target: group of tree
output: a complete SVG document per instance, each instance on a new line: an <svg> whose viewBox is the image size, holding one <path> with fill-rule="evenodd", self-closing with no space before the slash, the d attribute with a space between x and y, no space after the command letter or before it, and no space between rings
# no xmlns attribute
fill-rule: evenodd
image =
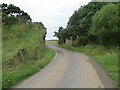
<svg viewBox="0 0 120 90"><path fill-rule="evenodd" d="M19 22L24 22L24 23L28 22L32 22L31 21L30 15L29 15L18 7L12 4L8 5L4 3L2 4L0 4L0 11L2 11L2 23L5 25L12 25Z"/></svg>
<svg viewBox="0 0 120 90"><path fill-rule="evenodd" d="M118 3L108 3L102 2L104 3L92 2L88 3L90 4L81 7L76 11L73 14L69 19L68 24L67 22L67 27L65 29L61 27L59 29L57 33L56 31L54 36L55 36L59 38L59 42L60 44L65 43L66 38L67 39L70 39L71 36L74 42L76 39L80 39L76 42L72 44L74 45L78 45L76 46L85 45L89 43L101 44L107 46L112 45L116 45L116 46L120 45L120 31L118 26L120 18L118 14Z"/></svg>

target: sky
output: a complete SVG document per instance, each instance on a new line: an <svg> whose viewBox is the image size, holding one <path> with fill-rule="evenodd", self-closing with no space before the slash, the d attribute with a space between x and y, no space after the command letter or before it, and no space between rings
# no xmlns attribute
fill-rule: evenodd
<svg viewBox="0 0 120 90"><path fill-rule="evenodd" d="M65 28L67 24L67 23L69 20L69 18L74 12L76 10L82 6L87 4L92 1L90 0L0 0L0 4L5 3L10 4L14 4L16 6L20 7L20 9L28 13L32 19L33 22L42 22L47 29L47 31L46 40L57 39L56 37L53 37L55 31L58 31L59 27L61 26Z"/></svg>

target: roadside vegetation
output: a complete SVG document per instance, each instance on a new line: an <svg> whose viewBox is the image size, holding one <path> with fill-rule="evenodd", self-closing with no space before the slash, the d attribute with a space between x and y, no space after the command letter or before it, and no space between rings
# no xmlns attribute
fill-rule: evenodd
<svg viewBox="0 0 120 90"><path fill-rule="evenodd" d="M12 4L8 5L3 3L3 4L0 5L0 10L2 10L2 88L8 88L16 84L20 81L25 79L27 77L37 72L42 68L49 63L52 59L54 55L54 51L47 47L46 47L45 43L46 29L42 23L43 22L32 22L32 20L28 14L20 9L20 8Z"/></svg>
<svg viewBox="0 0 120 90"><path fill-rule="evenodd" d="M103 3L91 2L86 5L81 7L73 13L74 14L70 17L68 22L66 28L60 27L57 33L56 31L54 36L58 37L59 40L58 43L60 45L56 45L58 46L72 50L84 53L91 56L103 67L110 77L114 80L116 85L118 86L118 60L119 54L118 56L120 45L120 30L118 24L119 26L119 19L120 21L118 6L119 3Z"/></svg>
<svg viewBox="0 0 120 90"><path fill-rule="evenodd" d="M15 61L17 62L13 65L7 65L3 66L3 79L2 77L3 83L2 88L7 88L16 84L22 80L23 80L27 77L32 75L39 71L50 62L53 58L53 57L55 54L53 50L49 48L44 49L46 50L40 52L39 55L40 53L39 57L40 56L37 60L29 60L23 63L24 62ZM42 52L42 56L41 54Z"/></svg>

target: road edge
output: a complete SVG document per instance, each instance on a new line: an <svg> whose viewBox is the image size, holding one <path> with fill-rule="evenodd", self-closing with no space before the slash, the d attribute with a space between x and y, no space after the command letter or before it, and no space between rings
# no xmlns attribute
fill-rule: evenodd
<svg viewBox="0 0 120 90"><path fill-rule="evenodd" d="M93 67L96 71L103 85L107 88L116 88L118 87L114 85L114 82L103 68L100 64L99 66L99 63L96 62L95 59L89 56L88 55L89 58L88 59L91 63ZM87 55L86 54L86 56L87 56Z"/></svg>
<svg viewBox="0 0 120 90"><path fill-rule="evenodd" d="M98 63L97 62L94 58L83 53L71 50L64 48L62 48L68 50L72 52L82 54L88 57L88 59L92 65L93 67L96 71L96 72L100 79L105 88L118 88L118 87L114 85L114 82L110 77L105 70L106 69L102 69L104 68ZM61 48L63 47L58 47Z"/></svg>

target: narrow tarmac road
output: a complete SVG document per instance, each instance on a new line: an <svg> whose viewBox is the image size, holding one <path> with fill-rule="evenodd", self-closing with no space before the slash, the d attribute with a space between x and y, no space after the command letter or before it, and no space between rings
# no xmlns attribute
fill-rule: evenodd
<svg viewBox="0 0 120 90"><path fill-rule="evenodd" d="M56 55L52 61L44 68L34 75L22 82L18 84L15 88L109 88L109 87L105 87L99 77L91 62L89 61L89 57L79 53L70 51L68 50L56 47L55 46L50 44L49 47L50 47L55 50L56 54ZM111 87L113 86L109 86Z"/></svg>

